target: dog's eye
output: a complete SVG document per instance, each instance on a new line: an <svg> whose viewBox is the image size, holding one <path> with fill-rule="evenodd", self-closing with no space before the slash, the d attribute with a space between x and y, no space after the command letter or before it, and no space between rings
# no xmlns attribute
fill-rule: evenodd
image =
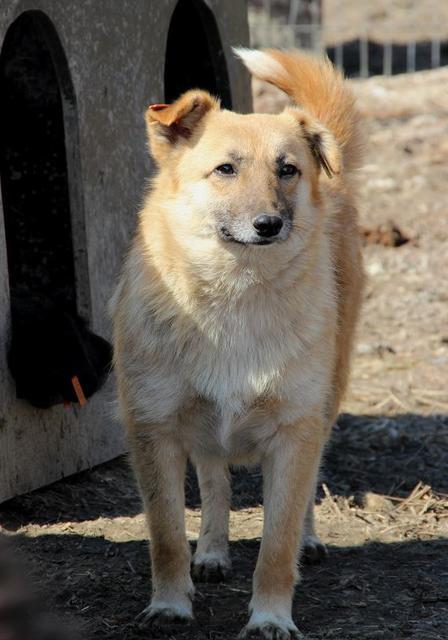
<svg viewBox="0 0 448 640"><path fill-rule="evenodd" d="M280 167L278 174L280 178L287 178L291 177L300 173L298 168L291 164L285 164Z"/></svg>
<svg viewBox="0 0 448 640"><path fill-rule="evenodd" d="M236 173L234 168L232 164L222 164L215 168L215 172L216 172L223 175L233 175Z"/></svg>

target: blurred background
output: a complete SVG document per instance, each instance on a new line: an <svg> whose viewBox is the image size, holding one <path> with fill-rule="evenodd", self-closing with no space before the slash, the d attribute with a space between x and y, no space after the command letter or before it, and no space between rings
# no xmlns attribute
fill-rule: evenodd
<svg viewBox="0 0 448 640"><path fill-rule="evenodd" d="M448 285L439 275L448 272L448 218L446 170L448 158L448 54L448 3L429 0L378 0L367 2L352 0L249 0L249 18L251 41L254 46L304 46L317 53L326 52L351 80L364 121L366 145L364 166L360 174L360 210L366 262L369 280L348 407L358 411L414 411L428 413L448 410L448 332L447 317ZM255 110L277 112L286 102L284 96L264 83L253 81Z"/></svg>
<svg viewBox="0 0 448 640"><path fill-rule="evenodd" d="M448 62L448 4L434 0L379 0L362 2L355 0L248 0L251 43L253 47L305 47L318 54L326 51L329 56L347 75L365 77L379 73L388 74L438 67Z"/></svg>

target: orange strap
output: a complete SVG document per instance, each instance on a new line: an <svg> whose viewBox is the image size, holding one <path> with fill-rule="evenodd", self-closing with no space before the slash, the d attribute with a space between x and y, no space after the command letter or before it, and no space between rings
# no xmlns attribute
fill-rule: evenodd
<svg viewBox="0 0 448 640"><path fill-rule="evenodd" d="M81 385L79 380L77 376L73 376L71 379L72 385L80 405L83 406L87 403L86 397L85 396Z"/></svg>

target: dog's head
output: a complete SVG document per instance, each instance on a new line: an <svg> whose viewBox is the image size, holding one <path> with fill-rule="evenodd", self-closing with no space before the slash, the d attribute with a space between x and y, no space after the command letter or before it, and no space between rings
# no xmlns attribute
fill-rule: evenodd
<svg viewBox="0 0 448 640"><path fill-rule="evenodd" d="M244 115L219 109L219 102L206 92L195 90L186 93L171 105L152 105L146 113L150 150L159 168L157 186L166 202L165 213L169 227L185 242L198 248L198 240L212 241L235 253L248 248L258 252L278 247L277 252L289 246L300 247L319 217L320 190L319 183L322 172L330 177L339 170L339 151L332 134L307 113L296 108L288 108L279 115L256 114Z"/></svg>

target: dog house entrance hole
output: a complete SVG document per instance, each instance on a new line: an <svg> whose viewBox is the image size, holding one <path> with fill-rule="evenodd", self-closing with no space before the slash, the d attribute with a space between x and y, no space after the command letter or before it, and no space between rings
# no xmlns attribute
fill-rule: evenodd
<svg viewBox="0 0 448 640"><path fill-rule="evenodd" d="M31 11L23 14L10 26L5 38L0 59L1 125L1 183L4 213L11 301L18 297L44 298L58 303L71 310L76 311L76 295L74 255L70 209L70 199L62 99L75 101L69 92L71 85L66 60L55 30L47 17L40 12Z"/></svg>
<svg viewBox="0 0 448 640"><path fill-rule="evenodd" d="M179 0L173 13L168 33L165 68L165 100L169 103L176 99L179 95L191 88L201 88L220 98L223 106L228 109L232 107L229 81L225 58L216 22L212 10L201 0Z"/></svg>

